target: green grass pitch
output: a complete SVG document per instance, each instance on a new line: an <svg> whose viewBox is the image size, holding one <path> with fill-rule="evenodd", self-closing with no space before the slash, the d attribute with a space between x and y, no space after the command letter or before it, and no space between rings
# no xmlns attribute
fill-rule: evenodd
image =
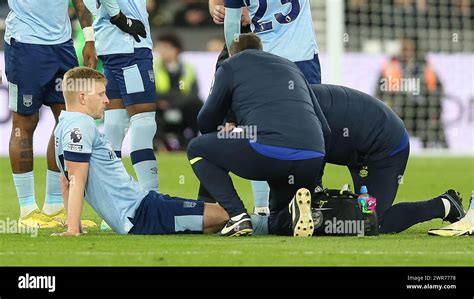
<svg viewBox="0 0 474 299"><path fill-rule="evenodd" d="M42 230L36 238L25 234L0 234L0 266L104 266L108 265L125 266L340 266L474 266L474 237L445 238L428 236L426 232L430 228L445 226L440 219L415 226L400 234L371 237L317 237L302 239L289 237L259 236L240 238L225 238L214 236L193 235L157 236L124 236L92 230L77 238L49 237L54 230ZM423 200L440 194L449 188L456 188L463 194L465 209L474 186L474 157L456 158L411 157L396 202ZM198 183L188 163L184 154L160 154L158 159L160 171L160 187L162 192L193 199L197 192ZM14 219L18 218L18 206L8 158L0 158L0 220ZM345 183L352 183L346 168L328 165L325 174L326 187L339 188ZM41 208L44 196L46 160L38 157L35 161L35 183L37 202ZM234 183L249 210L253 208L250 185L246 180L235 178ZM87 204L84 209L83 218L101 221ZM132 174L130 161L127 157L124 163Z"/></svg>

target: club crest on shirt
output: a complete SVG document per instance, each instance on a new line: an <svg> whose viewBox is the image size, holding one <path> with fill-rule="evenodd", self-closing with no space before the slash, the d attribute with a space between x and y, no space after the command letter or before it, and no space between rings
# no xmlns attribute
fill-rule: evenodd
<svg viewBox="0 0 474 299"><path fill-rule="evenodd" d="M32 106L33 100L33 95L25 95L27 94L23 95L23 104L25 107L29 107Z"/></svg>
<svg viewBox="0 0 474 299"><path fill-rule="evenodd" d="M70 137L73 143L79 143L82 139L82 133L79 128L75 128L71 131L70 136Z"/></svg>

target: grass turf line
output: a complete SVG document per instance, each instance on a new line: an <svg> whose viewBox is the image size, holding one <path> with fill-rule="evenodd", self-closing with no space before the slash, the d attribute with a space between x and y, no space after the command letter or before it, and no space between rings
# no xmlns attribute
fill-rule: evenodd
<svg viewBox="0 0 474 299"><path fill-rule="evenodd" d="M381 266L474 266L474 243L472 237L447 238L427 236L426 232L429 228L445 226L440 219L413 226L403 233L376 237L324 237L304 239L287 237L264 236L241 238L222 238L214 236L191 235L167 236L124 236L92 230L78 238L55 238L48 236L56 230L41 230L37 238L26 234L0 234L0 266L36 266L89 265L94 266L109 265L138 266L152 265L175 266L313 266L362 266L366 265ZM423 200L436 196L450 188L455 188L463 194L465 209L474 186L474 158L431 158L412 157L397 196L397 202ZM195 198L199 184L183 154L160 154L158 158L161 192L188 198ZM18 219L18 206L8 158L0 158L0 220ZM343 167L327 165L324 181L327 187L339 188L345 183L352 183L347 170ZM38 205L42 206L45 182L46 162L44 158L35 158L35 186ZM253 207L251 190L249 181L234 177L234 185L250 211ZM93 210L86 203L83 219L100 220ZM133 173L129 158L124 158L128 172Z"/></svg>

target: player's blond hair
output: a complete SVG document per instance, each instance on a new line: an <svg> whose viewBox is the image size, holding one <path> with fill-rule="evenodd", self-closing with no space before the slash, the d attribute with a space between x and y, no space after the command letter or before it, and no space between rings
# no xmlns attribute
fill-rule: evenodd
<svg viewBox="0 0 474 299"><path fill-rule="evenodd" d="M71 69L64 74L63 79L61 85L62 90L66 103L71 103L75 101L75 97L78 92L84 92L89 93L94 92L96 82L102 82L106 85L106 77L101 73L91 68L85 67L76 67Z"/></svg>
<svg viewBox="0 0 474 299"><path fill-rule="evenodd" d="M263 48L262 43L259 37L254 33L245 33L240 35L234 39L230 47L229 52L230 55L234 55L238 53L247 49L255 49L262 50Z"/></svg>

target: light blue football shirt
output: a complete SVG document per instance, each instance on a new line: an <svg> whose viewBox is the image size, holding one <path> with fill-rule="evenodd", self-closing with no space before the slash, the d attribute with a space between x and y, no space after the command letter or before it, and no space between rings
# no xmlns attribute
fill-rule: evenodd
<svg viewBox="0 0 474 299"><path fill-rule="evenodd" d="M311 60L319 51L316 41L311 14L309 0L225 0L225 8L239 8L244 6L248 7L252 31L258 35L262 42L263 50L295 62Z"/></svg>
<svg viewBox="0 0 474 299"><path fill-rule="evenodd" d="M92 13L95 16L94 27L96 41L95 42L96 50L98 55L127 54L134 53L134 48L147 48L152 49L152 41L146 6L146 0L84 0L85 5ZM140 42L136 42L133 36L122 31L110 22L110 17L116 15L119 10L126 16L130 18L140 20L145 26L147 34L147 38L140 37Z"/></svg>
<svg viewBox="0 0 474 299"><path fill-rule="evenodd" d="M88 179L85 190L85 199L91 206L110 226L115 232L126 235L133 226L128 217L133 218L138 207L147 194L128 173L121 161L115 154L110 143L98 130L93 118L83 113L62 111L59 118L59 122L54 134L55 138L56 162L63 174L67 172L64 160L89 163Z"/></svg>
<svg viewBox="0 0 474 299"><path fill-rule="evenodd" d="M68 13L68 0L8 0L8 4L11 10L6 19L6 27L4 39L9 45L12 37L19 42L31 44L49 45L60 44L66 42L71 39L71 25Z"/></svg>

